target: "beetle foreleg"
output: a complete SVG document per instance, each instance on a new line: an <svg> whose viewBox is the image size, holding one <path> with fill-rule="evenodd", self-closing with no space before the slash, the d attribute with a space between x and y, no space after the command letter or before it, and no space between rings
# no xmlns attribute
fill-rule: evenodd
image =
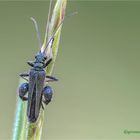
<svg viewBox="0 0 140 140"><path fill-rule="evenodd" d="M52 60L52 58L51 58L44 64L43 68L44 68L49 65Z"/></svg>
<svg viewBox="0 0 140 140"><path fill-rule="evenodd" d="M53 91L51 87L50 86L46 86L43 90L43 97L42 101L47 105L51 100L52 99Z"/></svg>
<svg viewBox="0 0 140 140"><path fill-rule="evenodd" d="M54 40L54 38L52 38L52 40L50 48L47 48L50 50L47 50L48 54L47 55L48 60L47 61L44 65L43 68L44 68L50 64L52 60L53 55L52 54L52 47Z"/></svg>
<svg viewBox="0 0 140 140"><path fill-rule="evenodd" d="M34 63L35 62L29 61L26 63L32 67L34 67Z"/></svg>
<svg viewBox="0 0 140 140"><path fill-rule="evenodd" d="M20 85L19 90L19 97L24 101L28 100L28 98L26 97L24 97L28 91L29 85L28 83L24 83Z"/></svg>

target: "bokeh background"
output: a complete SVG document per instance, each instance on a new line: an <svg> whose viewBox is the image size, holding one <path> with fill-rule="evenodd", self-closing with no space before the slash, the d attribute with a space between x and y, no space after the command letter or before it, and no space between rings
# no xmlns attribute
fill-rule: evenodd
<svg viewBox="0 0 140 140"><path fill-rule="evenodd" d="M59 82L52 84L55 94L52 102L47 107L45 110L46 114L42 139L55 140L136 140L140 140L140 134L124 134L124 130L140 130L140 2L123 2L107 1L68 1L67 8L67 14L78 10L78 14L72 17L65 22L62 29L62 33L58 55L53 74L59 78ZM34 55L38 50L38 44L33 24L30 20L31 16L35 17L38 22L40 28L42 41L43 41L48 10L48 1L15 1L4 2L0 1L0 93L0 140L10 140L12 137L12 133L16 104L16 98L19 79L19 73L28 71L30 67L26 63L26 61L34 59Z"/></svg>

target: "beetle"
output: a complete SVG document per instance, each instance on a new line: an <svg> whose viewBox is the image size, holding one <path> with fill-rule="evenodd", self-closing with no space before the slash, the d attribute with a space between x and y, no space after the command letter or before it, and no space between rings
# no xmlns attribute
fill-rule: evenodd
<svg viewBox="0 0 140 140"><path fill-rule="evenodd" d="M42 53L40 50L39 53L38 52L36 56L35 54L35 61L33 62L28 61L27 63L32 67L29 72L30 73L24 73L19 75L24 79L28 81L27 82L22 84L21 85L19 88L19 97L24 101L28 101L27 109L27 113L28 121L31 122L35 122L37 119L39 115L39 111L41 106L41 104L44 109L42 102L43 101L46 105L50 102L52 97L53 91L51 87L47 85L48 86L44 86L45 84L51 81L58 81L58 79L52 76L50 76L46 75L46 71L45 68L49 65L52 60L52 57L48 59L46 55L45 57L45 53ZM25 96L28 91L28 97L25 97ZM54 37L53 39L52 37L52 41L51 46L53 43ZM27 78L28 76L28 80Z"/></svg>
<svg viewBox="0 0 140 140"><path fill-rule="evenodd" d="M50 76L46 75L46 68L50 63L52 60L52 48L54 40L54 37L57 31L62 24L64 20L64 17L63 19L57 27L51 38L49 39L45 48L42 52L40 48L40 51L35 55L35 59L32 63L32 61L27 61L28 65L32 67L29 71L29 73L24 73L20 74L20 78L21 77L27 81L27 82L21 84L19 88L19 96L23 101L27 101L27 117L29 122L32 123L36 122L39 116L41 105L44 110L44 108L43 103L47 104L46 105L51 101L53 93L53 89L48 84L48 82L54 81L58 81L58 79L52 76ZM32 16L31 20L33 21L37 32L39 45L41 47L40 39L40 35L38 29L37 23L35 19ZM25 95L28 93L28 96ZM49 8L49 12L50 14L50 10ZM49 13L48 16L49 18ZM51 4L51 2L49 3ZM51 5L49 6L51 7Z"/></svg>

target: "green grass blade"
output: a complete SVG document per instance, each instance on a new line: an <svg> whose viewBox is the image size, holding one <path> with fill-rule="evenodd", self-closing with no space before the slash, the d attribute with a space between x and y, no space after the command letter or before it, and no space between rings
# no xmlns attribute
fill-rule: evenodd
<svg viewBox="0 0 140 140"><path fill-rule="evenodd" d="M26 133L24 128L26 127L26 112L27 104L26 104L23 102L21 100L18 96L17 94L17 104L16 113L14 126L13 133L13 138L11 139L16 140L25 140L25 133ZM20 79L20 81L19 85L24 82L25 82L24 80Z"/></svg>
<svg viewBox="0 0 140 140"><path fill-rule="evenodd" d="M48 36L46 32L44 42L42 49L46 46L47 42L46 37L47 39L47 36L51 37L53 33L54 33L61 22L64 18L66 5L67 1L68 0L57 0L57 1L54 8L51 20L49 27L49 32ZM47 68L47 74L50 75L51 75L53 68L56 58L58 50L59 43L61 31L61 26L57 31L55 35L55 38L53 46L52 45L53 51L52 49L53 53L52 51L53 55L53 59L52 61Z"/></svg>

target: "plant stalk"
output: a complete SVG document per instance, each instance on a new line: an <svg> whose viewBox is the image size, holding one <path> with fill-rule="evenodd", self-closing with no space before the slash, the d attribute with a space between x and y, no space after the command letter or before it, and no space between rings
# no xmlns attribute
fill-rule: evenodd
<svg viewBox="0 0 140 140"><path fill-rule="evenodd" d="M40 114L38 119L35 123L31 123L27 121L26 113L27 111L27 102L23 102L17 95L17 105L15 119L14 127L13 132L13 140L40 140L41 138L43 123L45 121L44 118L44 112L41 108L40 110ZM44 49L47 43L47 36L49 39L56 30L58 26L64 18L67 0L57 0L54 7L52 14L51 20L48 27L48 34L46 31L44 42L41 49ZM52 73L58 50L59 43L61 31L61 26L57 31L54 38L54 42L52 48L52 55L53 53L52 61L49 65L46 70L46 74L49 75ZM19 84L23 83L26 81L22 79L21 78Z"/></svg>

